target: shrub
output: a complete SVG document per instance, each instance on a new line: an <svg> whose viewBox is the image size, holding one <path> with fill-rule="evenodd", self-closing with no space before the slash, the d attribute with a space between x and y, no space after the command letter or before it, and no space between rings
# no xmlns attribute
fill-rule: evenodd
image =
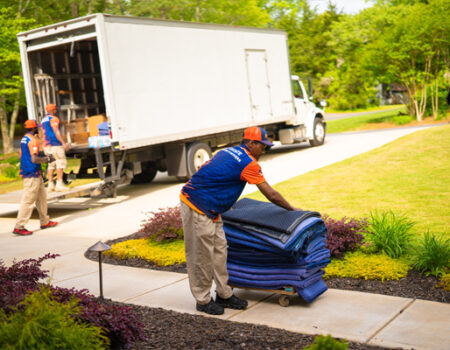
<svg viewBox="0 0 450 350"><path fill-rule="evenodd" d="M87 290L82 290L68 289L56 287L49 287L56 301L64 303L68 303L75 296L78 300L78 305L80 308L79 321L86 322L104 328L107 336L111 339L111 346L117 346L130 347L135 340L144 339L143 326L129 307L123 307L99 302L94 296L88 294ZM55 258L57 255L48 254L40 258L15 262L8 268L4 266L2 261L0 261L0 308L7 314L14 312L17 305L24 300L27 293L38 291L41 287L38 281L48 278L48 271L41 270L41 265L44 260L51 258Z"/></svg>
<svg viewBox="0 0 450 350"><path fill-rule="evenodd" d="M77 322L74 317L78 315L81 310L77 306L77 300L73 298L67 303L63 304L54 300L48 288L42 288L40 292L34 292L28 295L24 299L8 317L3 313L0 317L0 339L2 339L2 349L105 349L109 344L108 339L102 333L102 329L91 324L81 323Z"/></svg>
<svg viewBox="0 0 450 350"><path fill-rule="evenodd" d="M436 286L442 288L447 291L450 292L450 273L446 273L448 274L443 275L440 280L439 284Z"/></svg>
<svg viewBox="0 0 450 350"><path fill-rule="evenodd" d="M186 262L184 246L184 241L180 240L157 242L153 239L143 238L145 239L140 239L124 241L113 245L111 250L104 253L113 256L118 259L139 258L149 261L161 266L167 266L175 264L180 264Z"/></svg>
<svg viewBox="0 0 450 350"><path fill-rule="evenodd" d="M384 280L398 280L399 278L406 277L409 267L408 263L406 261L398 259L394 259L384 254L375 255L373 254L366 254L360 250L352 253L347 253L344 260L336 259L332 259L332 261L325 269L326 274L323 276L326 278L340 277L357 278Z"/></svg>
<svg viewBox="0 0 450 350"><path fill-rule="evenodd" d="M327 230L327 247L330 251L332 257L343 257L345 252L349 251L353 251L362 244L364 237L361 233L366 223L365 219L360 220L352 218L347 218L345 217L339 220L333 219L326 215L323 217Z"/></svg>
<svg viewBox="0 0 450 350"><path fill-rule="evenodd" d="M397 125L404 125L409 123L415 120L414 116L400 114L391 118L391 121Z"/></svg>
<svg viewBox="0 0 450 350"><path fill-rule="evenodd" d="M442 275L449 271L450 263L450 239L445 239L444 237L432 234L427 232L419 243L419 246L413 250L413 267L422 273L424 272L428 275L430 274L436 276Z"/></svg>
<svg viewBox="0 0 450 350"><path fill-rule="evenodd" d="M159 211L147 213L147 219L142 222L141 230L145 233L145 236L153 236L156 241L180 239L181 240L184 238L181 214L181 210L180 206L164 209L159 209Z"/></svg>
<svg viewBox="0 0 450 350"><path fill-rule="evenodd" d="M304 350L344 350L348 349L348 343L345 341L340 341L336 339L335 339L330 335L325 336L321 335L319 335L314 338L314 342L309 346L304 348Z"/></svg>
<svg viewBox="0 0 450 350"><path fill-rule="evenodd" d="M371 213L367 223L366 232L367 232L366 239L373 245L375 252L383 252L393 258L401 257L410 246L410 242L413 236L410 232L415 223L411 221L404 215L398 215L391 211L387 211L380 214L376 211Z"/></svg>
<svg viewBox="0 0 450 350"><path fill-rule="evenodd" d="M46 255L37 259L29 259L17 262L15 260L10 267L5 267L2 261L0 261L0 309L8 313L24 299L27 293L39 290L40 286L38 283L40 279L44 279L48 277L48 271L44 270L41 270L41 265L44 260L56 258L59 255L51 254L46 254Z"/></svg>

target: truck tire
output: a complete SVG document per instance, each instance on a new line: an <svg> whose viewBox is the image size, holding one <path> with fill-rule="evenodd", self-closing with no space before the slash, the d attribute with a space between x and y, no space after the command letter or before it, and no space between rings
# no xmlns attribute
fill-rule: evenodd
<svg viewBox="0 0 450 350"><path fill-rule="evenodd" d="M318 146L323 144L325 139L326 133L325 125L324 124L322 119L317 117L316 117L314 121L313 132L313 139L309 140L311 146Z"/></svg>
<svg viewBox="0 0 450 350"><path fill-rule="evenodd" d="M132 180L131 183L134 184L142 184L151 182L155 177L157 172L156 166L155 166L154 162L144 162L141 164L142 170L143 171L139 174L134 175Z"/></svg>
<svg viewBox="0 0 450 350"><path fill-rule="evenodd" d="M194 142L187 147L186 156L187 166L187 170L188 176L177 176L177 179L184 182L188 181L197 171L204 163L212 158L212 152L209 146L202 142Z"/></svg>

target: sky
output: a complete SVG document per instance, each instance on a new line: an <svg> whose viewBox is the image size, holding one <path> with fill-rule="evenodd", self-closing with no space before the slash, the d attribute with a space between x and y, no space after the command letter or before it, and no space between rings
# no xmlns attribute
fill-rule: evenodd
<svg viewBox="0 0 450 350"><path fill-rule="evenodd" d="M358 0L331 0L331 2L335 4L339 10L343 10L344 13L350 14L354 14L358 13L362 9L370 7L373 5L374 1ZM328 6L328 0L308 0L309 4L313 7L317 7L319 13L324 12Z"/></svg>

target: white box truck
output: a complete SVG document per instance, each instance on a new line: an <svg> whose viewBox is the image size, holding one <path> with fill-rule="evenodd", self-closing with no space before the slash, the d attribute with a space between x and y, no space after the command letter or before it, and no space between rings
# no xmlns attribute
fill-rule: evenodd
<svg viewBox="0 0 450 350"><path fill-rule="evenodd" d="M116 184L126 182L147 182L153 179L157 171L165 171L181 179L189 178L215 149L240 143L245 127L260 126L266 128L270 137L284 144L308 141L314 146L324 144L326 125L323 112L311 102L300 79L290 75L286 32L278 30L160 20L99 14L94 14L18 34L29 118L39 121L44 117L46 103L54 103L58 106L64 134L71 146L67 156L81 158L81 165L77 177L99 177L114 189ZM107 121L110 133L110 147L88 147L88 137L97 137L98 129L91 121Z"/></svg>

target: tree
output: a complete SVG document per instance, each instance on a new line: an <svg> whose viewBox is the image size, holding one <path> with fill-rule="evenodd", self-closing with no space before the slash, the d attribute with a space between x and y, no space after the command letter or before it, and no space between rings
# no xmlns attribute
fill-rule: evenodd
<svg viewBox="0 0 450 350"><path fill-rule="evenodd" d="M3 153L11 153L13 150L13 140L15 127L20 105L24 106L23 89L23 80L21 74L20 56L16 34L19 32L29 29L34 23L34 21L23 18L11 8L0 8L0 27L3 29L0 32L0 123L3 145Z"/></svg>
<svg viewBox="0 0 450 350"><path fill-rule="evenodd" d="M444 62L448 59L450 26L447 16L450 10L450 2L446 0L432 0L427 3L418 1L413 4L401 4L394 6L383 5L374 7L372 13L373 36L370 46L374 70L385 81L391 82L395 81L400 83L406 87L410 103L410 113L416 115L417 120L422 120L426 108L427 88L435 75L437 79L440 70L444 69Z"/></svg>

